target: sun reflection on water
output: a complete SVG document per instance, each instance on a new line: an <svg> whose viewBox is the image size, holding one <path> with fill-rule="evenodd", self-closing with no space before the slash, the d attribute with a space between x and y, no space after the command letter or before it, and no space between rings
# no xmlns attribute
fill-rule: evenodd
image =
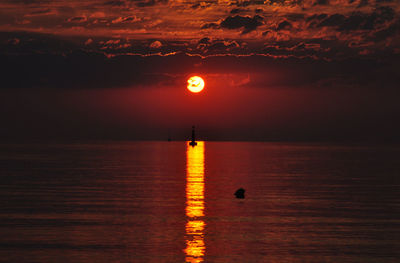
<svg viewBox="0 0 400 263"><path fill-rule="evenodd" d="M186 176L187 180L186 189L186 214L188 218L188 222L186 224L186 247L185 251L186 255L186 262L196 263L197 262L203 262L204 252L205 254L204 232L205 222L201 219L204 215L204 141L198 141L197 146L193 147L187 144L187 172Z"/></svg>

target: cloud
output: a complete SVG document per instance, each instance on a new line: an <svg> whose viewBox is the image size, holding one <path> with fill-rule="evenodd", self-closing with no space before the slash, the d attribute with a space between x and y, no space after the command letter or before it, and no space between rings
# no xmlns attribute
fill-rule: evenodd
<svg viewBox="0 0 400 263"><path fill-rule="evenodd" d="M368 5L369 3L369 1L367 0L360 0L359 5L356 7L360 8Z"/></svg>
<svg viewBox="0 0 400 263"><path fill-rule="evenodd" d="M196 3L190 6L190 8L194 9L201 8L206 8L211 7L214 3L210 1L210 2L201 1L201 2Z"/></svg>
<svg viewBox="0 0 400 263"><path fill-rule="evenodd" d="M339 28L340 31L359 30L359 29L364 30L370 30L374 29L378 26L393 20L395 16L395 11L391 7L385 6L383 7L379 7L374 10L371 14L359 13L354 13L347 18Z"/></svg>
<svg viewBox="0 0 400 263"><path fill-rule="evenodd" d="M329 5L329 0L316 0L314 4L315 5Z"/></svg>
<svg viewBox="0 0 400 263"><path fill-rule="evenodd" d="M328 17L328 15L324 13L320 14L314 14L306 18L306 22L315 21L315 20L320 21Z"/></svg>
<svg viewBox="0 0 400 263"><path fill-rule="evenodd" d="M153 6L159 3L168 3L168 0L132 0L130 1L135 2L138 7L144 7Z"/></svg>
<svg viewBox="0 0 400 263"><path fill-rule="evenodd" d="M92 13L91 13L89 17L92 18L105 18L106 16L106 14L104 12L100 11L96 11Z"/></svg>
<svg viewBox="0 0 400 263"><path fill-rule="evenodd" d="M282 42L273 43L275 44L266 43L262 53L277 57L292 57L302 59L308 58L312 58L316 60L323 58L325 54L331 50L329 48L321 47L321 43L318 43L315 39L314 42L304 43L306 42L295 43L295 41Z"/></svg>
<svg viewBox="0 0 400 263"><path fill-rule="evenodd" d="M218 29L219 27L220 26L216 23L212 22L211 23L207 23L202 25L201 29Z"/></svg>
<svg viewBox="0 0 400 263"><path fill-rule="evenodd" d="M162 47L162 43L160 41L157 40L153 42L148 46L152 49L158 49Z"/></svg>
<svg viewBox="0 0 400 263"><path fill-rule="evenodd" d="M386 6L376 8L372 13L354 12L347 16L342 14L337 13L332 15L322 14L316 14L311 16L307 18L307 21L311 21L310 26L323 27L335 27L338 31L342 31L344 32L348 31L363 30L374 30L388 22L394 20L395 16L395 12L393 8Z"/></svg>
<svg viewBox="0 0 400 263"><path fill-rule="evenodd" d="M84 44L87 46L88 45L92 44L93 42L94 41L90 38L86 40Z"/></svg>
<svg viewBox="0 0 400 263"><path fill-rule="evenodd" d="M247 1L237 1L236 4L237 6L246 7L252 5L263 5L264 3L264 1L262 0L251 0Z"/></svg>
<svg viewBox="0 0 400 263"><path fill-rule="evenodd" d="M103 5L108 6L115 6L120 7L125 5L125 2L123 1L116 0L112 1L108 1L103 3Z"/></svg>
<svg viewBox="0 0 400 263"><path fill-rule="evenodd" d="M40 9L36 10L24 15L26 17L33 17L38 16L53 15L58 13L56 11L49 8L43 8L45 9Z"/></svg>
<svg viewBox="0 0 400 263"><path fill-rule="evenodd" d="M236 14L246 11L244 9L236 8L233 9L229 12L232 14Z"/></svg>
<svg viewBox="0 0 400 263"><path fill-rule="evenodd" d="M257 15L253 16L254 17L237 15L235 16L230 16L224 19L220 24L221 28L232 29L236 29L243 28L242 34L245 34L250 32L254 30L259 26L260 26L264 23L262 23L263 18L261 16Z"/></svg>
<svg viewBox="0 0 400 263"><path fill-rule="evenodd" d="M221 41L217 40L210 43L204 48L204 53L207 54L218 54L231 52L236 49L240 49L240 45L235 41Z"/></svg>
<svg viewBox="0 0 400 263"><path fill-rule="evenodd" d="M318 27L323 27L338 26L342 24L345 20L346 18L344 15L340 14L335 14L328 16L326 14L322 14L317 17L317 18L319 21L321 17L326 17L325 19L321 21L318 25Z"/></svg>
<svg viewBox="0 0 400 263"><path fill-rule="evenodd" d="M236 87L245 86L249 84L251 80L250 78L250 74L248 74L247 77L239 79L240 80L233 79L235 78L230 77L231 81L230 85Z"/></svg>
<svg viewBox="0 0 400 263"><path fill-rule="evenodd" d="M15 22L19 25L26 25L32 23L30 20L24 19L22 20L18 20Z"/></svg>
<svg viewBox="0 0 400 263"><path fill-rule="evenodd" d="M103 51L110 53L119 52L123 49L125 50L131 47L132 46L131 43L127 43L126 40L116 39L109 39L111 40L103 41L99 41L100 46L100 50Z"/></svg>
<svg viewBox="0 0 400 263"><path fill-rule="evenodd" d="M118 44L122 41L119 39L111 39L105 42L103 42L105 46L106 45L113 45Z"/></svg>
<svg viewBox="0 0 400 263"><path fill-rule="evenodd" d="M76 16L74 17L68 18L67 21L69 22L78 23L85 22L87 21L87 17L85 16Z"/></svg>
<svg viewBox="0 0 400 263"><path fill-rule="evenodd" d="M292 28L292 24L289 22L285 20L285 21L280 22L278 25L276 30L278 31L283 30L288 30Z"/></svg>
<svg viewBox="0 0 400 263"><path fill-rule="evenodd" d="M139 19L135 16L128 16L126 17L118 17L112 20L113 25L114 24L123 23L131 23L136 22L141 20Z"/></svg>
<svg viewBox="0 0 400 263"><path fill-rule="evenodd" d="M240 45L237 41L231 40L221 40L219 39L213 40L208 37L206 37L199 40L196 47L197 51L201 53L202 55L207 56L221 54L241 54L244 49L245 51L245 44L243 41Z"/></svg>
<svg viewBox="0 0 400 263"><path fill-rule="evenodd" d="M4 1L18 4L32 5L37 4L45 4L51 2L51 0L6 0Z"/></svg>
<svg viewBox="0 0 400 263"><path fill-rule="evenodd" d="M376 31L371 38L372 41L382 41L387 39L387 38L399 36L400 34L400 18L393 23L387 27Z"/></svg>
<svg viewBox="0 0 400 263"><path fill-rule="evenodd" d="M211 39L208 37L207 37L200 39L198 42L198 44L203 44L207 45L211 44Z"/></svg>

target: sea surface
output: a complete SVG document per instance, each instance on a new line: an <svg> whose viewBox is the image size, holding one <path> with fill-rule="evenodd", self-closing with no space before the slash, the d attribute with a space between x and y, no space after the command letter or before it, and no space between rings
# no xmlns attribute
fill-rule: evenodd
<svg viewBox="0 0 400 263"><path fill-rule="evenodd" d="M228 262L312 262L378 262L400 262L400 147L391 145L364 145L238 142L200 142L194 147L188 146L187 142L107 142L103 143L41 144L0 144L0 262ZM240 186L246 190L244 199L237 199L233 194Z"/></svg>

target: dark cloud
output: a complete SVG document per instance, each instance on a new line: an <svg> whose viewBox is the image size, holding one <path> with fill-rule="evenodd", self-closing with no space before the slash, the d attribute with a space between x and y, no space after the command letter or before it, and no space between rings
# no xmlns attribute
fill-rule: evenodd
<svg viewBox="0 0 400 263"><path fill-rule="evenodd" d="M22 87L75 88L107 88L136 85L154 85L161 81L167 81L169 77L163 75L163 71L157 71L158 75L149 77L147 74L154 73L151 69L153 59L145 59L139 56L121 56L114 58L107 58L102 54L80 52L76 51L66 56L47 55L47 56L40 55L10 56L1 56L1 69L8 73L8 77L4 81L9 84L8 87ZM166 61L171 67L172 63ZM19 78L22 74L25 78Z"/></svg>
<svg viewBox="0 0 400 263"><path fill-rule="evenodd" d="M125 4L125 2L123 1L113 0L115 1L108 1L103 3L103 5L108 6L124 6Z"/></svg>
<svg viewBox="0 0 400 263"><path fill-rule="evenodd" d="M37 16L49 14L53 11L52 10L48 8L44 8L46 9L42 9L36 10L27 14L26 16Z"/></svg>
<svg viewBox="0 0 400 263"><path fill-rule="evenodd" d="M317 5L329 5L329 0L316 0L314 4Z"/></svg>
<svg viewBox="0 0 400 263"><path fill-rule="evenodd" d="M204 37L206 38L203 38L198 41L198 44L206 44L207 45L211 43L211 39L208 37Z"/></svg>
<svg viewBox="0 0 400 263"><path fill-rule="evenodd" d="M288 13L285 17L289 20L294 21L303 21L305 17L305 14L299 13L291 13L289 15Z"/></svg>
<svg viewBox="0 0 400 263"><path fill-rule="evenodd" d="M368 5L369 3L369 1L367 0L361 0L358 6L358 8L360 8Z"/></svg>
<svg viewBox="0 0 400 263"><path fill-rule="evenodd" d="M87 18L82 16L75 16L77 17L72 17L67 20L69 22L83 22L87 20Z"/></svg>
<svg viewBox="0 0 400 263"><path fill-rule="evenodd" d="M299 58L312 57L320 56L328 50L325 48L321 47L322 42L315 41L307 43L303 42L298 43L288 42L278 42L275 44L266 44L263 50L263 53L273 56L280 57L290 57L290 56Z"/></svg>
<svg viewBox="0 0 400 263"><path fill-rule="evenodd" d="M263 3L266 4L274 6L278 5L281 6L290 6L303 5L305 1L303 0L270 0Z"/></svg>
<svg viewBox="0 0 400 263"><path fill-rule="evenodd" d="M166 3L169 1L167 0L129 0L135 3L138 7L142 7L153 6L159 3Z"/></svg>
<svg viewBox="0 0 400 263"><path fill-rule="evenodd" d="M47 54L51 53L56 54L63 54L68 53L73 50L77 50L81 47L71 41L49 34L42 34L23 32L0 32L0 43L7 43L7 39L13 39L15 38L19 40L19 45L9 46L4 46L0 45L0 54L5 54L14 53L19 55L32 54Z"/></svg>
<svg viewBox="0 0 400 263"><path fill-rule="evenodd" d="M216 3L212 1L202 1L191 5L190 8L194 9L201 8L206 8L210 7Z"/></svg>
<svg viewBox="0 0 400 263"><path fill-rule="evenodd" d="M372 13L354 12L347 16L340 14L335 14L328 16L325 14L316 14L311 16L306 19L307 21L311 21L310 26L325 27L335 27L339 31L371 30L374 30L388 22L391 22L395 17L395 11L391 7L385 6L376 8Z"/></svg>
<svg viewBox="0 0 400 263"><path fill-rule="evenodd" d="M391 37L400 36L400 19L396 19L398 20L386 28L379 30L374 33L372 38L370 40L377 42L386 40L387 38Z"/></svg>
<svg viewBox="0 0 400 263"><path fill-rule="evenodd" d="M292 24L289 22L285 20L285 21L280 22L278 25L276 30L278 31L283 30L288 30L292 28Z"/></svg>
<svg viewBox="0 0 400 263"><path fill-rule="evenodd" d="M212 28L210 29L215 29L219 28L219 25L217 23L211 22L212 23L207 23L203 25L202 25L201 29L208 29Z"/></svg>
<svg viewBox="0 0 400 263"><path fill-rule="evenodd" d="M244 9L236 8L233 9L229 12L232 14L237 14L242 12L245 11Z"/></svg>
<svg viewBox="0 0 400 263"><path fill-rule="evenodd" d="M263 5L264 3L264 1L260 0L251 0L249 1L240 1L236 2L236 5L240 7L246 7L252 5Z"/></svg>
<svg viewBox="0 0 400 263"><path fill-rule="evenodd" d="M203 55L223 54L235 52L240 52L240 46L238 42L234 41L229 41L217 40L213 41L209 38L204 38L198 41L197 49L201 51Z"/></svg>
<svg viewBox="0 0 400 263"><path fill-rule="evenodd" d="M364 30L372 30L386 22L392 21L395 16L395 11L390 7L379 7L370 14L360 13L354 13L347 18L339 28L340 31L359 30L359 29Z"/></svg>
<svg viewBox="0 0 400 263"><path fill-rule="evenodd" d="M316 14L312 15L306 18L306 20L307 22L316 20L320 21L328 17L328 15L326 14Z"/></svg>
<svg viewBox="0 0 400 263"><path fill-rule="evenodd" d="M336 14L328 16L325 15L327 14L322 14L317 18L320 18L320 16L325 16L326 18L318 24L318 27L327 27L340 26L344 22L346 18L344 15L340 14Z"/></svg>
<svg viewBox="0 0 400 263"><path fill-rule="evenodd" d="M235 15L237 16L230 16L223 20L220 24L221 28L234 29L244 28L242 32L242 34L244 34L250 32L254 30L259 26L263 24L262 23L263 18L261 16L257 15L253 16L254 17Z"/></svg>
<svg viewBox="0 0 400 263"><path fill-rule="evenodd" d="M51 2L51 0L5 0L5 2L7 2L15 4L22 4L29 5L38 4L42 4Z"/></svg>
<svg viewBox="0 0 400 263"><path fill-rule="evenodd" d="M231 49L229 48L238 48L239 46L239 44L235 41L225 42L227 41L217 41L219 42L215 42L209 46L210 51L211 50L224 51Z"/></svg>

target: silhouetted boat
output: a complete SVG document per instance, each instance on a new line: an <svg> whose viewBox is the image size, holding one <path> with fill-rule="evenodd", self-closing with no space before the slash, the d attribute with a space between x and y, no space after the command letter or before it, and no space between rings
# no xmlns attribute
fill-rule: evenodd
<svg viewBox="0 0 400 263"><path fill-rule="evenodd" d="M193 146L193 147L197 145L197 142L195 140L195 126L192 126L192 135L191 142L189 142L189 145Z"/></svg>

